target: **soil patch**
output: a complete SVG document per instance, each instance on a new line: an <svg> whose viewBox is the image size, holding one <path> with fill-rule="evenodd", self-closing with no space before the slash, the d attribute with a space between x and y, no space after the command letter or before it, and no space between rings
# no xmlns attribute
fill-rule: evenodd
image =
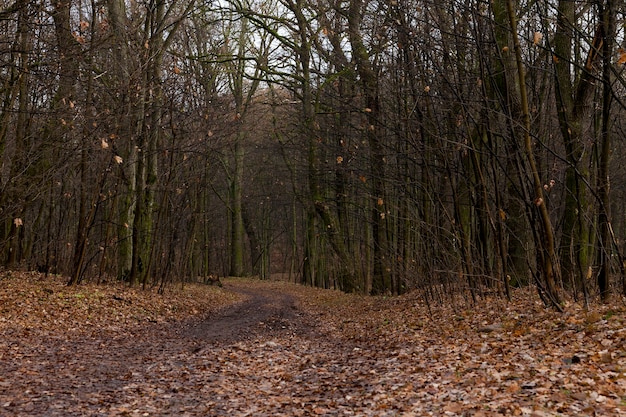
<svg viewBox="0 0 626 417"><path fill-rule="evenodd" d="M191 327L185 332L186 336L214 343L230 344L263 336L272 337L273 334L277 335L304 331L308 327L302 319L302 315L297 309L294 297L290 294L258 288L247 288L227 283L224 288L243 297L243 301L227 308L218 314L209 317L200 323Z"/></svg>

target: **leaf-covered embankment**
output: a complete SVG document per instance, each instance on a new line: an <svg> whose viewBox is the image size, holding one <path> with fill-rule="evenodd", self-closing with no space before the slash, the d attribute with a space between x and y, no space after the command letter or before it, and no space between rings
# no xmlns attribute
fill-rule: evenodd
<svg viewBox="0 0 626 417"><path fill-rule="evenodd" d="M495 416L499 415L552 416L626 415L626 309L622 300L617 299L611 304L596 306L588 312L575 303L567 304L563 314L544 308L533 289L517 290L512 302L497 298L490 298L473 305L462 300L450 301L450 305L428 307L417 292L396 298L337 295L329 291L299 292L305 309L316 315L318 322L345 344L352 344L359 355L352 367L360 363L369 372L367 392L378 394L370 397L370 407L379 407L379 415L394 415L393 410L411 415L450 415Z"/></svg>
<svg viewBox="0 0 626 417"><path fill-rule="evenodd" d="M167 288L164 294L158 294L157 289L130 288L120 283L99 285L95 284L86 284L68 287L66 278L55 276L44 277L44 275L32 272L6 272L0 275L0 330L39 332L58 334L111 331L115 332L122 328L142 327L149 323L164 323L178 321L209 314L216 313L221 309L239 300L239 296L231 292L224 291L218 287L196 284L184 285L173 285Z"/></svg>

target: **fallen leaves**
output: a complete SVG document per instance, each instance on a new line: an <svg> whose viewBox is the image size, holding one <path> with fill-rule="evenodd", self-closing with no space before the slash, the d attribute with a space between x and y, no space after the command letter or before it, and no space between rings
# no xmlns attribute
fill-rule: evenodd
<svg viewBox="0 0 626 417"><path fill-rule="evenodd" d="M467 308L457 305L426 308L416 293L393 299L362 298L355 296L345 296L345 304L332 303L332 310L324 307L330 305L329 292L321 293L317 302L307 304L319 315L320 321L331 325L338 337L358 344L364 355L370 356L373 364L394 358L404 371L396 378L414 387L409 394L410 412L419 415L588 415L590 409L602 411L598 415L626 415L626 382L624 344L626 333L623 324L626 319L623 306L607 306L588 312L573 304L568 306L565 314L554 313L538 303L533 293L519 292L511 304L495 298ZM375 374L368 381L373 385L383 384ZM377 375L390 375L388 370Z"/></svg>
<svg viewBox="0 0 626 417"><path fill-rule="evenodd" d="M9 328L61 334L69 332L83 333L96 330L102 331L141 326L147 322L170 322L189 318L211 310L216 310L232 303L237 299L234 295L215 288L195 284L184 287L173 286L167 290L165 295L159 295L155 289L144 290L136 288L129 288L121 283L101 285L87 284L75 287L67 287L65 278L54 276L45 277L37 273L8 272L0 276L0 331Z"/></svg>
<svg viewBox="0 0 626 417"><path fill-rule="evenodd" d="M239 300L238 296L215 287L194 284L169 288L164 295L157 294L156 290L131 289L119 284L96 285L90 284L67 288L65 279L32 273L7 272L0 275L0 414L25 416L112 415L157 415L168 407L166 403L144 404L141 398L163 392L163 387L173 386L174 382L162 380L152 361L167 358L183 345L177 343L177 330L185 323L213 314Z"/></svg>
<svg viewBox="0 0 626 417"><path fill-rule="evenodd" d="M226 279L224 288L193 285L170 289L165 296L121 286L84 285L74 288L65 287L62 280L20 274L0 281L0 415L248 416L353 416L543 416L626 415L626 315L623 305L604 306L588 312L571 303L561 315L545 309L529 291L518 292L511 304L499 299L485 300L474 306L457 301L450 306L427 306L417 293L394 298L358 296L276 282ZM220 340L200 337L189 316L219 319L233 326L243 337ZM242 296L263 298L264 303L251 303L245 321L216 315L226 307L241 300Z"/></svg>

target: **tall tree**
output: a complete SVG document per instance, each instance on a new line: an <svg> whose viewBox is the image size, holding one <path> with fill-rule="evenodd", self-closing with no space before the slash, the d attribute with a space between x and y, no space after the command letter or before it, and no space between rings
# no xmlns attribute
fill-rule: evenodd
<svg viewBox="0 0 626 417"><path fill-rule="evenodd" d="M612 86L613 70L612 56L615 42L616 20L616 5L613 0L598 2L598 14L600 18L601 40L601 48L595 52L601 56L602 76L601 132L599 150L598 175L598 187L599 211L598 215L599 237L598 263L599 267L598 276L598 287L603 301L608 301L610 294L610 268L612 249L612 232L610 220L609 167L611 148L611 110L613 99L613 90Z"/></svg>
<svg viewBox="0 0 626 417"><path fill-rule="evenodd" d="M386 162L383 150L383 134L380 124L380 108L378 70L375 65L376 58L372 56L363 38L361 25L366 8L366 2L359 0L351 0L348 10L348 36L354 61L361 85L364 98L364 109L367 124L365 132L370 152L370 172L372 184L371 195L371 216L373 240L373 273L370 292L379 294L391 289L387 235L387 206L385 189L384 185L386 180Z"/></svg>
<svg viewBox="0 0 626 417"><path fill-rule="evenodd" d="M559 0L556 15L556 30L553 41L554 84L557 113L568 165L565 175L565 201L563 221L563 229L559 254L562 262L563 278L568 282L574 282L588 297L585 281L589 264L589 229L585 225L591 214L587 194L587 185L591 177L588 170L591 141L585 137L591 129L586 122L589 118L594 84L595 70L600 42L599 33L595 33L586 63L582 65L575 61L574 52L579 46L574 44L582 31L577 25L578 6L573 2Z"/></svg>
<svg viewBox="0 0 626 417"><path fill-rule="evenodd" d="M537 255L542 278L541 286L547 302L557 309L561 308L561 297L558 290L557 284L560 278L559 262L557 257L555 239L553 226L544 196L542 184L532 142L531 133L530 105L528 101L528 95L526 83L525 66L522 59L522 49L518 34L517 17L512 0L507 0L506 5L512 37L518 76L517 80L519 88L521 112L521 120L523 140L526 157L528 160L529 174L532 178L534 197L533 203L539 215L539 223L533 226L538 228Z"/></svg>
<svg viewBox="0 0 626 417"><path fill-rule="evenodd" d="M249 116L249 111L262 78L262 69L267 61L267 33L256 34L257 38L253 37L252 28L246 16L239 20L227 17L228 25L224 34L226 41L224 47L226 56L218 57L226 66L230 92L234 100L234 113L232 117L234 124L234 129L232 145L232 163L227 165L229 181L229 220L230 240L229 244L230 254L230 276L243 276L245 272L244 260L245 250L244 240L246 232L244 225L243 202L245 158L244 144L248 131L245 125L254 123ZM233 51L228 50L233 47Z"/></svg>

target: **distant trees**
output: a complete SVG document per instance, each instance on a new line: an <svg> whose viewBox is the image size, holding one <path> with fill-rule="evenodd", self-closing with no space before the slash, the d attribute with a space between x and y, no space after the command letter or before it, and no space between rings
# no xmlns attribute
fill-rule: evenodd
<svg viewBox="0 0 626 417"><path fill-rule="evenodd" d="M54 3L15 0L0 11L2 105L0 109L0 260L3 265L67 274L72 285L84 279L120 279L132 284L157 285L216 274L268 276L283 271L307 284L375 294L397 294L417 287L434 299L456 291L475 299L489 291L510 295L511 287L534 284L546 303L557 308L566 294L589 301L596 293L606 300L617 284L626 289L623 255L626 226L623 215L623 146L611 138L623 134L624 46L623 6L615 2L516 1L336 0L258 2L237 0L216 4L195 1L155 0L144 3L63 1Z"/></svg>

